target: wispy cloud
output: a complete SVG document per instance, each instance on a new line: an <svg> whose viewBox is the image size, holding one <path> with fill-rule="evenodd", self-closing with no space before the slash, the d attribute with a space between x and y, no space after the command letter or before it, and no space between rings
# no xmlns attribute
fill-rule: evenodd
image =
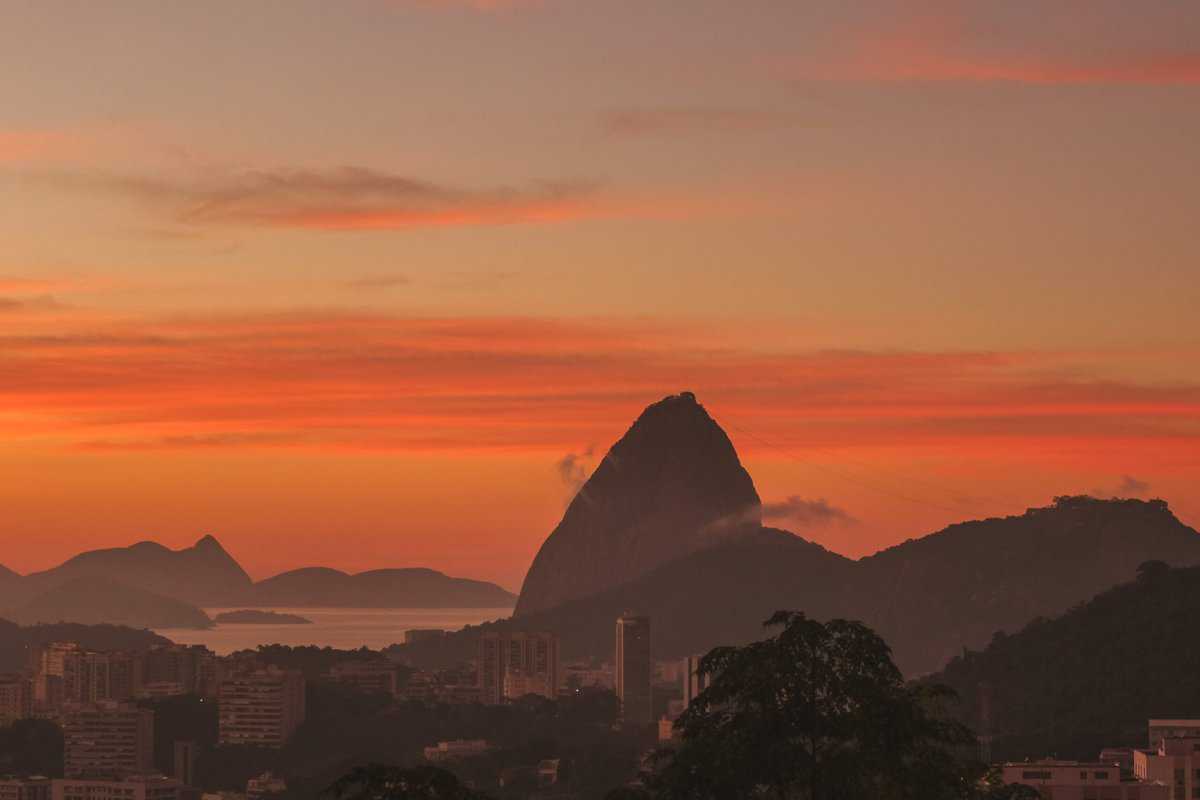
<svg viewBox="0 0 1200 800"><path fill-rule="evenodd" d="M591 463L595 450L594 445L590 445L581 452L569 452L556 462L555 469L561 481L568 491L569 499L580 491L587 480L591 467Z"/></svg>
<svg viewBox="0 0 1200 800"><path fill-rule="evenodd" d="M599 203L595 185L577 181L536 181L522 187L461 188L368 168L351 166L325 170L299 169L252 170L205 177L175 179L94 172L42 174L39 179L58 188L109 193L140 201L154 211L170 215L177 223L187 226L227 226L337 230L395 230L424 227L550 223L597 217L613 213L613 209Z"/></svg>
<svg viewBox="0 0 1200 800"><path fill-rule="evenodd" d="M799 527L814 527L832 524L849 524L855 522L855 518L842 508L833 505L823 498L809 500L793 494L782 501L767 502L762 505L762 517L764 522L773 523L786 523Z"/></svg>
<svg viewBox="0 0 1200 800"><path fill-rule="evenodd" d="M35 312L62 309L62 305L54 295L43 295L22 297L0 296L0 313L11 312Z"/></svg>
<svg viewBox="0 0 1200 800"><path fill-rule="evenodd" d="M1150 483L1130 475L1123 475L1120 481L1114 486L1103 488L1096 488L1091 490L1090 494L1099 498L1124 498L1145 496L1151 489Z"/></svg>
<svg viewBox="0 0 1200 800"><path fill-rule="evenodd" d="M989 82L1037 85L1140 85L1185 86L1200 85L1200 52L1105 59L1072 59L1059 56L976 56L943 52L930 48L923 50L882 52L851 62L799 72L799 77L890 82Z"/></svg>
<svg viewBox="0 0 1200 800"><path fill-rule="evenodd" d="M1200 86L1200 48L1189 42L1186 30L1195 24L1182 3L1143 4L1065 1L1038 5L915 0L901 4L887 4L888 12L865 16L835 36L836 46L782 59L785 70L795 79L814 81L858 81L892 83L1005 83L1031 85Z"/></svg>

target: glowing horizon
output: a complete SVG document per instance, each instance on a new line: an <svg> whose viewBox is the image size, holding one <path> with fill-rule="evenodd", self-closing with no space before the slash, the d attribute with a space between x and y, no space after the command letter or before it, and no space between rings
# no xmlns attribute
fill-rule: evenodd
<svg viewBox="0 0 1200 800"><path fill-rule="evenodd" d="M176 548L213 533L257 579L299 566L425 566L515 589L578 482L649 402L690 389L731 436L765 503L792 510L776 524L853 558L966 519L1019 512L1073 492L1163 497L1184 522L1200 525L1200 338L1195 321L1200 255L1194 216L1200 204L1200 9L1176 3L821 2L809 4L555 0L367 0L169 7L139 0L94 6L48 1L10 13L0 37L0 225L6 246L0 257L0 564L24 573L50 567L83 550L153 539Z"/></svg>

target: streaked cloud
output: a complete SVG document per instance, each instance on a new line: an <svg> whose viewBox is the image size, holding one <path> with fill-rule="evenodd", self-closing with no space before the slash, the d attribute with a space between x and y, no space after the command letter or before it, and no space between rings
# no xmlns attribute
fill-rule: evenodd
<svg viewBox="0 0 1200 800"><path fill-rule="evenodd" d="M1200 26L1186 4L1167 2L1124 3L1107 0L998 4L974 1L918 0L897 4L888 0L872 13L864 14L831 35L832 46L783 59L790 76L801 80L900 83L1006 83L1032 85L1200 86L1200 49L1187 32L1200 33Z"/></svg>
<svg viewBox="0 0 1200 800"><path fill-rule="evenodd" d="M54 295L45 294L34 296L16 297L0 295L0 313L13 312L36 312L60 309L62 305Z"/></svg>
<svg viewBox="0 0 1200 800"><path fill-rule="evenodd" d="M780 453L801 453L814 448L931 448L983 452L1081 448L1127 455L1138 448L1164 451L1200 445L1200 384L1163 385L1109 377L1090 370L1086 356L1067 353L798 351L769 353L710 325L629 320L563 320L511 317L418 318L315 311L153 319L89 319L74 326L62 318L45 328L25 325L0 330L0 434L38 437L86 449L256 449L278 447L363 450L503 450L572 452L579 441L610 442L621 424L652 399L684 388L695 389L736 434L745 420ZM765 446L755 438L738 442L750 452ZM577 458L564 466L577 476Z"/></svg>
<svg viewBox="0 0 1200 800"><path fill-rule="evenodd" d="M521 187L466 189L368 168L351 166L332 169L281 169L232 172L210 177L178 178L87 172L42 174L39 181L66 190L103 192L133 199L185 226L228 226L330 230L396 230L426 227L549 223L606 216L615 210L599 203L595 185L577 181L536 181Z"/></svg>
<svg viewBox="0 0 1200 800"><path fill-rule="evenodd" d="M977 56L941 52L931 49L884 53L852 62L800 73L801 77L889 82L990 82L1038 85L1132 85L1185 86L1200 85L1200 52L1107 59L1065 59L1060 56Z"/></svg>

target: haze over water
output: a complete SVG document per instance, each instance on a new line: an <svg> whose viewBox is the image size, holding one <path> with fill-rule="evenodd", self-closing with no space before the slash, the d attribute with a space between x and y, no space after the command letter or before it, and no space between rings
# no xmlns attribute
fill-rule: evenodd
<svg viewBox="0 0 1200 800"><path fill-rule="evenodd" d="M179 644L204 644L220 655L269 644L326 646L338 649L354 649L365 646L376 650L403 641L405 631L414 628L442 628L456 631L466 626L510 616L512 608L446 609L300 608L262 608L280 613L293 614L311 620L313 624L219 624L208 630L165 628L155 631ZM230 607L204 609L209 616L240 609Z"/></svg>

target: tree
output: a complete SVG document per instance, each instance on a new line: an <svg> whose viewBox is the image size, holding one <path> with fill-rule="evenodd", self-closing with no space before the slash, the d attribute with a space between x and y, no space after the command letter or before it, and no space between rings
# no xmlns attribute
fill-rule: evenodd
<svg viewBox="0 0 1200 800"><path fill-rule="evenodd" d="M650 784L664 800L773 797L779 800L949 800L974 796L983 768L963 755L974 751L975 737L964 725L943 718L938 712L949 691L938 687L906 685L883 640L863 624L839 619L823 624L796 612L777 612L765 625L782 629L778 635L743 647L716 648L702 659L699 670L712 681L676 722L683 740L678 750L660 753Z"/></svg>
<svg viewBox="0 0 1200 800"><path fill-rule="evenodd" d="M610 791L604 795L604 800L653 800L653 795L645 789L630 787L621 787Z"/></svg>
<svg viewBox="0 0 1200 800"><path fill-rule="evenodd" d="M979 794L979 800L1040 800L1041 795L1037 788L1023 784L1005 784L999 770L993 770L982 784Z"/></svg>
<svg viewBox="0 0 1200 800"><path fill-rule="evenodd" d="M475 792L462 785L454 774L436 767L422 766L406 769L376 764L359 767L336 781L325 792L337 800L487 800L486 796Z"/></svg>

